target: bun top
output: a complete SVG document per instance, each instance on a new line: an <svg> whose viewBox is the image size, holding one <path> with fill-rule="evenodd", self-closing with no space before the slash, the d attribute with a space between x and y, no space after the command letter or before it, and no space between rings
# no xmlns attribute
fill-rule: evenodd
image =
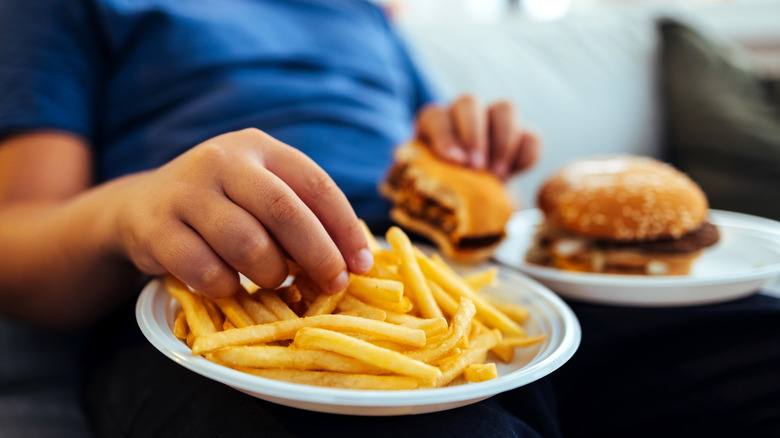
<svg viewBox="0 0 780 438"><path fill-rule="evenodd" d="M453 210L457 217L457 227L452 237L497 234L503 234L505 226L513 211L513 206L503 183L492 173L467 168L439 159L424 146L414 141L396 149L396 165L407 164L406 178L413 181L414 189L422 194L434 199L440 204Z"/></svg>
<svg viewBox="0 0 780 438"><path fill-rule="evenodd" d="M589 237L621 241L641 241L669 237L676 238L700 227L708 213L708 202L701 188L686 175L670 165L648 157L619 155L581 160L566 165L550 176L539 190L537 204L552 225Z"/></svg>

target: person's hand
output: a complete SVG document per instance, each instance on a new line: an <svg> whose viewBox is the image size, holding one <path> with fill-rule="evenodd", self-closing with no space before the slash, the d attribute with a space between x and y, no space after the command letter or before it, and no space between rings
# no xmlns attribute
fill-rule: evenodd
<svg viewBox="0 0 780 438"><path fill-rule="evenodd" d="M532 166L537 161L540 151L540 143L537 135L518 126L515 111L511 103L504 101L494 103L485 110L474 96L466 95L457 99L448 107L436 105L428 105L421 110L417 117L416 134L417 138L428 145L437 155L453 163L480 169L490 170L501 178L505 179Z"/></svg>
<svg viewBox="0 0 780 438"><path fill-rule="evenodd" d="M348 283L348 271L363 273L371 268L373 259L359 221L345 196L327 174L304 154L258 130L248 129L219 136L202 143L158 169L130 177L127 199L117 215L119 250L144 272L151 274L170 273L192 287L214 298L229 296L238 289L240 272L262 287L272 288L281 284L288 274L287 256L298 263L323 290L330 292L341 290Z"/></svg>

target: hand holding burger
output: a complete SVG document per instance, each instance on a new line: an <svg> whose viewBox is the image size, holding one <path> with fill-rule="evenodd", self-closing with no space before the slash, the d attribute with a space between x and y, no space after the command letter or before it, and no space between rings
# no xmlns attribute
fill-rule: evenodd
<svg viewBox="0 0 780 438"><path fill-rule="evenodd" d="M540 145L538 138L533 132L519 128L513 106L507 101L496 102L484 109L474 96L465 95L455 100L450 106L428 105L420 113L417 120L416 140L397 149L394 164L380 188L381 193L393 202L392 217L402 227L428 238L436 244L446 256L462 262L479 262L489 257L505 235L504 227L514 209L502 181L532 166L538 158Z"/></svg>

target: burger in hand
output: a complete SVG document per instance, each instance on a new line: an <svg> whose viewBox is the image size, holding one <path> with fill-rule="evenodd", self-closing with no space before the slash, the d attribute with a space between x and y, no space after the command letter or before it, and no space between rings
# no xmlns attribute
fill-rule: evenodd
<svg viewBox="0 0 780 438"><path fill-rule="evenodd" d="M573 271L621 274L654 275L687 275L695 259L707 248L719 242L719 233L716 227L707 221L709 208L707 198L699 186L686 175L670 165L648 157L630 156L612 156L581 160L568 164L549 177L540 188L537 203L544 216L544 222L535 237L534 243L526 255L526 262Z"/></svg>
<svg viewBox="0 0 780 438"><path fill-rule="evenodd" d="M505 227L514 209L503 183L490 172L467 168L450 163L438 158L420 143L413 142L396 149L395 161L386 178L380 186L381 193L393 203L391 218L402 227L429 239L437 245L444 255L459 262L476 263L489 258L505 236Z"/></svg>

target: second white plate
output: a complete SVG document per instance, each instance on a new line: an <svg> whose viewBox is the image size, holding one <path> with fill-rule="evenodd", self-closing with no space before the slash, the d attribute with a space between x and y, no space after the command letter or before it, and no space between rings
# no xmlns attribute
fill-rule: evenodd
<svg viewBox="0 0 780 438"><path fill-rule="evenodd" d="M568 298L605 304L637 306L676 306L695 305L732 300L755 293L780 274L780 223L771 220L743 214L716 210L711 210L710 221L720 229L721 241L707 250L695 263L690 275L660 277L587 273L574 272L532 265L525 262L525 254L531 244L537 227L542 221L541 212L535 208L514 213L507 226L507 237L494 255L496 261L519 270L533 277L561 295Z"/></svg>

